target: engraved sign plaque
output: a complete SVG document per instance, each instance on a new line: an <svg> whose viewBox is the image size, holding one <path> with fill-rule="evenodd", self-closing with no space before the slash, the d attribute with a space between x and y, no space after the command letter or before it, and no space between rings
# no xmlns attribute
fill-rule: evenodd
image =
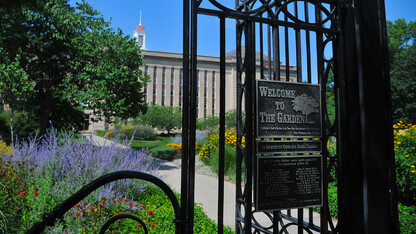
<svg viewBox="0 0 416 234"><path fill-rule="evenodd" d="M316 206L321 206L323 200L322 195L323 186L322 167L322 155L308 155L306 156L284 156L262 157L257 157L257 164L258 170L256 196L256 210L260 211L269 210L275 210L311 207Z"/></svg>
<svg viewBox="0 0 416 234"><path fill-rule="evenodd" d="M262 154L266 155L266 154L270 155L278 153L280 154L291 153L317 153L322 151L322 145L321 141L311 141L307 140L301 141L266 141L260 140L256 142L257 146L257 154Z"/></svg>
<svg viewBox="0 0 416 234"><path fill-rule="evenodd" d="M257 138L318 138L322 137L321 110L320 85L262 80L256 80L257 100L256 120L257 124Z"/></svg>

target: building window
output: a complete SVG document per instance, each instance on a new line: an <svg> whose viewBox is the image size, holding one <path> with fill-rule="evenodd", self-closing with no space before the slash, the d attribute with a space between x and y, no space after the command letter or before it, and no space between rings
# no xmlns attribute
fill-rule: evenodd
<svg viewBox="0 0 416 234"><path fill-rule="evenodd" d="M209 72L205 71L204 76L204 87L207 87L207 73Z"/></svg>
<svg viewBox="0 0 416 234"><path fill-rule="evenodd" d="M153 98L152 103L155 104L156 104L156 100L157 90L155 86L153 89Z"/></svg>
<svg viewBox="0 0 416 234"><path fill-rule="evenodd" d="M216 77L216 75L215 71L213 71L212 76L212 87L215 87L216 85L215 81Z"/></svg>
<svg viewBox="0 0 416 234"><path fill-rule="evenodd" d="M147 84L144 88L144 99L146 103L147 101L148 89Z"/></svg>
<svg viewBox="0 0 416 234"><path fill-rule="evenodd" d="M197 70L197 87L199 87L199 79L200 81L199 77L200 78L199 74L200 74L199 70Z"/></svg>
<svg viewBox="0 0 416 234"><path fill-rule="evenodd" d="M141 46L143 46L144 36L143 35L139 35L138 38L138 44Z"/></svg>
<svg viewBox="0 0 416 234"><path fill-rule="evenodd" d="M157 68L158 67L154 66L153 73L153 84L157 84Z"/></svg>
<svg viewBox="0 0 416 234"><path fill-rule="evenodd" d="M146 64L145 69L145 75L148 75L148 66Z"/></svg>
<svg viewBox="0 0 416 234"><path fill-rule="evenodd" d="M166 84L166 69L164 66L162 69L162 84Z"/></svg>
<svg viewBox="0 0 416 234"><path fill-rule="evenodd" d="M183 69L180 69L180 86L184 85L183 84Z"/></svg>
<svg viewBox="0 0 416 234"><path fill-rule="evenodd" d="M171 68L171 85L174 85L174 68Z"/></svg>

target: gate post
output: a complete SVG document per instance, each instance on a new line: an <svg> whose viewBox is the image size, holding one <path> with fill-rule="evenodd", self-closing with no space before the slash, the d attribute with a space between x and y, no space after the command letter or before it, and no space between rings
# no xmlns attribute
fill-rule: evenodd
<svg viewBox="0 0 416 234"><path fill-rule="evenodd" d="M345 0L340 10L341 32L339 47L339 62L340 72L337 91L339 99L337 110L338 122L338 139L337 146L339 154L339 186L338 190L339 206L339 222L338 226L340 233L399 233L395 177L390 82L388 63L388 52L384 0L368 0L364 1L352 0Z"/></svg>

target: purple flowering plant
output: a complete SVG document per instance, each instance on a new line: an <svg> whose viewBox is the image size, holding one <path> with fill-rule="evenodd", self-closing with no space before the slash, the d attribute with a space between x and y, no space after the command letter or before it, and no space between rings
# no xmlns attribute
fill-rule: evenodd
<svg viewBox="0 0 416 234"><path fill-rule="evenodd" d="M25 178L27 182L24 189L19 190L19 194L13 199L20 199L25 198L25 206L19 207L13 207L17 216L14 220L21 220L17 223L15 222L7 228L11 231L24 231L40 219L41 215L54 207L76 192L82 187L100 176L113 172L123 170L131 170L143 172L154 175L158 167L149 155L147 149L138 151L128 147L130 142L124 140L124 147L117 143L118 138L109 144L100 144L94 141L93 136L78 138L68 132L52 130L40 139L32 138L25 142L18 142L10 152L1 158L3 164L7 163L22 171L12 176L30 173L30 176ZM138 180L120 180L109 184L97 190L87 198L91 200L106 197L110 199L115 199L121 196L132 200L146 189L146 183ZM5 198L0 195L0 204L7 201L1 201ZM22 190L24 195L21 195Z"/></svg>

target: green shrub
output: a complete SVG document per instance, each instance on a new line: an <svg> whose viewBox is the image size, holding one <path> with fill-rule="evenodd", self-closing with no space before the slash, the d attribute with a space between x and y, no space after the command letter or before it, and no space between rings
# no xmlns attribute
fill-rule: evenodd
<svg viewBox="0 0 416 234"><path fill-rule="evenodd" d="M415 206L416 204L416 139L416 125L412 125L410 124L406 125L401 122L393 125L394 131L394 143L396 170L396 179L397 183L398 193L399 202L403 203L403 204Z"/></svg>
<svg viewBox="0 0 416 234"><path fill-rule="evenodd" d="M39 127L38 117L31 113L25 112L14 113L14 119L13 123L14 134L15 138L22 139L26 139L30 137L35 135ZM9 144L11 139L10 128L10 124L11 116L6 112L2 112L0 115L0 134L5 141Z"/></svg>
<svg viewBox="0 0 416 234"><path fill-rule="evenodd" d="M400 233L405 234L414 234L416 229L416 206L406 206L399 203L399 217L400 229Z"/></svg>
<svg viewBox="0 0 416 234"><path fill-rule="evenodd" d="M152 156L161 159L170 161L174 159L175 155L178 154L179 150L167 147L168 146L163 145L155 148L150 149L149 151L151 155Z"/></svg>
<svg viewBox="0 0 416 234"><path fill-rule="evenodd" d="M149 187L138 199L138 203L145 204L147 209L151 209L154 213L153 219L157 221L157 225L148 233L174 233L175 226L172 220L174 219L174 212L170 201L161 189L154 187ZM204 212L202 208L198 205L195 205L194 218L194 233L205 233L207 234L218 233L217 226ZM234 233L231 228L224 226L224 233ZM178 199L179 199L178 193L175 193Z"/></svg>
<svg viewBox="0 0 416 234"><path fill-rule="evenodd" d="M236 149L228 146L226 146L224 152L224 171L225 175L229 176L231 180L235 181L236 171ZM219 151L218 149L213 152L213 153L208 163L212 171L216 172L218 175L219 167Z"/></svg>
<svg viewBox="0 0 416 234"><path fill-rule="evenodd" d="M5 141L8 144L10 144L10 131L7 119L8 114L6 112L2 112L1 114L0 112L0 133L1 139Z"/></svg>
<svg viewBox="0 0 416 234"><path fill-rule="evenodd" d="M132 130L133 132L135 131L134 139L137 140L155 140L156 136L156 135L153 128L149 126L137 125L139 126L135 126Z"/></svg>

